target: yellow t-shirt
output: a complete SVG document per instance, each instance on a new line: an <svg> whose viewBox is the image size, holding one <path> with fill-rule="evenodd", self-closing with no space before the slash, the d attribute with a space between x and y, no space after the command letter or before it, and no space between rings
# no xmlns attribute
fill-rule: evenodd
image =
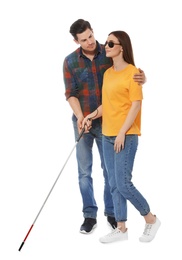
<svg viewBox="0 0 182 260"><path fill-rule="evenodd" d="M102 133L107 136L117 136L125 120L131 106L132 101L141 100L143 99L142 86L133 80L133 75L139 72L137 68L133 65L129 64L126 68L120 71L115 71L112 67L106 70L104 74L102 92ZM141 135L141 110L140 110L133 124L127 132L126 134L136 134Z"/></svg>

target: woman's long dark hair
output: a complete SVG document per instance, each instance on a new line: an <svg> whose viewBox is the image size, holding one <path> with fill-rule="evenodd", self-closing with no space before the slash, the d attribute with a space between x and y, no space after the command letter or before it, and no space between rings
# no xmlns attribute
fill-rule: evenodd
<svg viewBox="0 0 182 260"><path fill-rule="evenodd" d="M133 51L133 50L130 38L128 34L126 32L122 31L114 31L110 33L109 34L109 35L113 35L117 38L123 49L123 57L126 62L135 66Z"/></svg>

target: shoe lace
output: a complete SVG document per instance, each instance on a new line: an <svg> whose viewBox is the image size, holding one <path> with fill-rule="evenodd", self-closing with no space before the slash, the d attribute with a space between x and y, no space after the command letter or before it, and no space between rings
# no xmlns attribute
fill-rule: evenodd
<svg viewBox="0 0 182 260"><path fill-rule="evenodd" d="M107 234L107 237L111 237L116 234L122 232L117 228L115 228L111 233Z"/></svg>
<svg viewBox="0 0 182 260"><path fill-rule="evenodd" d="M92 224L94 220L90 218L85 218L83 225L88 224Z"/></svg>
<svg viewBox="0 0 182 260"><path fill-rule="evenodd" d="M150 235L151 227L152 229L152 224L146 224L145 227L143 234L146 235Z"/></svg>
<svg viewBox="0 0 182 260"><path fill-rule="evenodd" d="M90 222L90 220L86 218L84 221L84 224L86 224Z"/></svg>

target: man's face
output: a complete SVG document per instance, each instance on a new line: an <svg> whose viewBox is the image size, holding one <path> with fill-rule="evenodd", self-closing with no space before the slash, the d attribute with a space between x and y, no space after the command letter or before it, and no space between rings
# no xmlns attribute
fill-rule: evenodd
<svg viewBox="0 0 182 260"><path fill-rule="evenodd" d="M84 51L89 52L93 52L96 48L96 41L94 37L93 31L89 29L87 29L87 30L80 34L77 34L78 40L76 41L75 39L75 41L78 45L79 43L81 47L82 47Z"/></svg>

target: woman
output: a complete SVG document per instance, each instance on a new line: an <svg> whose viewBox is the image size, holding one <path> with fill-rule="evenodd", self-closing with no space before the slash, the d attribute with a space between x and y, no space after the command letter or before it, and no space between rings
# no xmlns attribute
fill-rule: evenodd
<svg viewBox="0 0 182 260"><path fill-rule="evenodd" d="M104 73L102 93L102 105L95 111L87 116L84 120L82 126L85 127L85 131L88 131L91 126L92 118L93 120L102 116L103 150L106 167L108 172L109 180L114 206L115 218L117 222L117 228L107 235L100 238L100 242L104 243L108 243L120 240L128 240L128 231L126 227L127 215L127 200L131 202L134 206L144 218L145 222L145 228L143 233L139 240L142 242L149 242L153 240L161 224L160 220L150 211L150 207L147 201L137 189L132 182L132 171L138 144L138 138L141 134L141 108L143 96L142 91L142 86L133 81L133 75L139 71L135 66L131 41L127 33L123 31L114 31L109 34L105 44L106 56L112 58L113 62L113 66Z"/></svg>

